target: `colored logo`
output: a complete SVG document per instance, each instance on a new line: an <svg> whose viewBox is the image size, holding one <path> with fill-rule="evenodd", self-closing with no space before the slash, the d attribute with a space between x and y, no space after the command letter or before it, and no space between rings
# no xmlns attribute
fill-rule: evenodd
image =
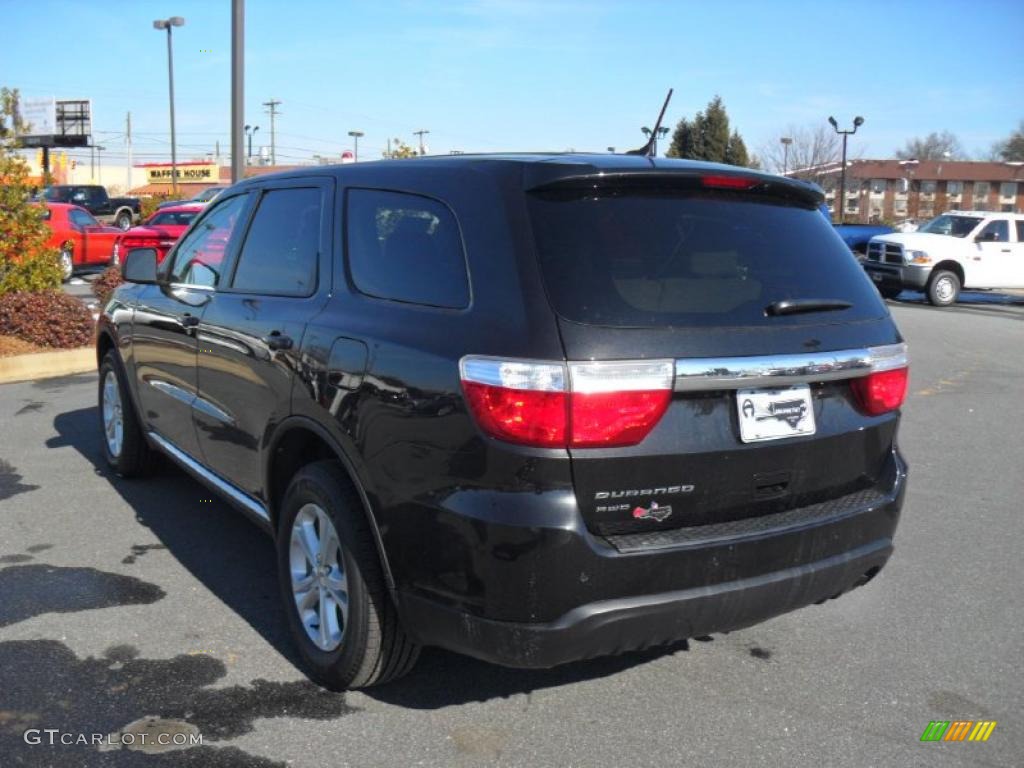
<svg viewBox="0 0 1024 768"><path fill-rule="evenodd" d="M970 741L983 742L988 740L997 725L997 721L930 721L920 738L921 742L956 741Z"/></svg>
<svg viewBox="0 0 1024 768"><path fill-rule="evenodd" d="M660 506L655 502L652 501L649 508L638 507L634 508L632 515L634 519L643 520L653 520L658 522L662 522L672 515L672 506Z"/></svg>

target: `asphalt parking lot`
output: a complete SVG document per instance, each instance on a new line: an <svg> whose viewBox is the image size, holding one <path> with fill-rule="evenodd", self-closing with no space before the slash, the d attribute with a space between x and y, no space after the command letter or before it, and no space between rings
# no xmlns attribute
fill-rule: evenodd
<svg viewBox="0 0 1024 768"><path fill-rule="evenodd" d="M1024 297L978 295L951 309L935 309L916 300L889 303L912 351L912 382L900 438L911 465L910 489L892 562L873 583L842 598L739 631L662 650L571 665L545 673L506 670L437 650L426 650L410 677L367 692L332 694L311 685L295 665L277 596L270 539L185 475L166 465L150 480L126 482L109 475L101 461L94 375L0 386L0 766L459 766L492 762L528 766L801 765L830 766L1020 766L1024 752L1024 603L1021 599L1024 495ZM148 727L203 735L203 746L157 754L122 748L25 744L25 729L56 729L73 734L114 733L145 718L160 718ZM988 743L920 743L930 720L998 720Z"/></svg>

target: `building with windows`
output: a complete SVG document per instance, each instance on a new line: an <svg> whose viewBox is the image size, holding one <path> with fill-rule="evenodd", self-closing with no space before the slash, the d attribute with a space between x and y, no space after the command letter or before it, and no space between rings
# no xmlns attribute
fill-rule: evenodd
<svg viewBox="0 0 1024 768"><path fill-rule="evenodd" d="M845 221L849 223L870 223L908 219L928 219L947 210L983 210L1024 213L1024 163L957 161L848 160L843 210ZM838 219L837 197L840 193L840 162L818 169L817 180L825 190L827 202L834 218Z"/></svg>

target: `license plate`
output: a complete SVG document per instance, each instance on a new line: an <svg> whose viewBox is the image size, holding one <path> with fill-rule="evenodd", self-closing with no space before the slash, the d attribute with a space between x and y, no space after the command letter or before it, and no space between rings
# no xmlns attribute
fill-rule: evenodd
<svg viewBox="0 0 1024 768"><path fill-rule="evenodd" d="M879 283L883 281L884 277L881 273L875 272L871 272L870 275L872 280Z"/></svg>
<svg viewBox="0 0 1024 768"><path fill-rule="evenodd" d="M797 385L791 387L771 389L752 389L738 390L736 394L741 440L746 443L814 434L816 430L811 393L808 385Z"/></svg>

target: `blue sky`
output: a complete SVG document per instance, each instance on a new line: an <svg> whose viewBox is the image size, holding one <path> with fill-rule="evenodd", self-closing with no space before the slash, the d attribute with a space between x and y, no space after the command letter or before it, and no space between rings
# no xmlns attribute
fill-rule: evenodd
<svg viewBox="0 0 1024 768"><path fill-rule="evenodd" d="M644 142L639 127L651 124L668 87L676 88L666 119L670 124L701 109L714 94L721 94L733 123L754 151L788 127L822 123L831 113L847 125L859 113L867 120L850 144L853 156L887 157L909 137L946 129L955 133L969 152L982 153L1024 119L1024 2L990 0L974 3L859 0L855 2L600 2L593 0L388 1L248 0L246 11L246 121L260 126L256 144L269 143L269 119L260 104L272 97L282 100L277 142L279 162L300 161L315 153L336 154L349 145L348 130L362 129L361 158L377 158L388 136L414 144L413 130L427 128L430 152L632 148ZM24 95L93 99L94 131L113 162L123 150L124 113L132 111L136 159L169 160L165 37L150 25L154 18L183 15L187 25L174 31L179 160L204 156L219 138L225 152L229 142L230 0L1 0L0 86L19 87Z"/></svg>

